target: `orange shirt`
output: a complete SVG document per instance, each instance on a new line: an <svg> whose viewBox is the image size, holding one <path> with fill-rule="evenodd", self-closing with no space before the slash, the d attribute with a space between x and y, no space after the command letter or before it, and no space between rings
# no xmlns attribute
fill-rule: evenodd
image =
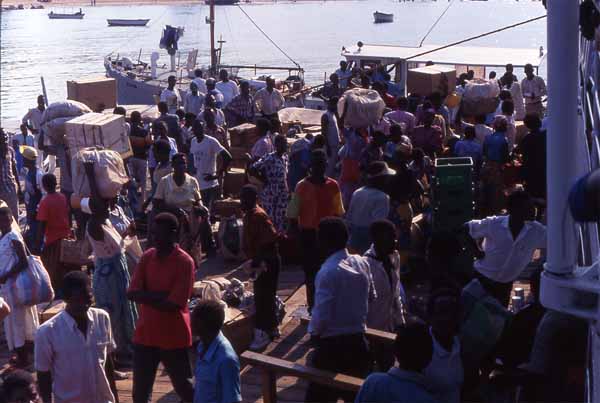
<svg viewBox="0 0 600 403"><path fill-rule="evenodd" d="M57 192L45 195L39 205L37 215L37 220L42 221L46 223L45 232L45 245L48 246L56 241L67 238L71 235L71 228L69 220L67 201L66 196Z"/></svg>
<svg viewBox="0 0 600 403"><path fill-rule="evenodd" d="M288 217L298 219L298 224L301 229L317 229L322 218L333 216L342 216L344 213L340 190L337 182L331 178L327 178L324 184L314 184L306 178L297 184L290 208L288 211Z"/></svg>
<svg viewBox="0 0 600 403"><path fill-rule="evenodd" d="M135 270L129 287L129 291L140 291L165 292L169 293L167 300L183 308L170 312L158 310L146 304L140 304L140 313L133 338L133 343L151 347L156 347L167 350L191 347L192 336L188 303L193 288L195 267L193 259L177 245L170 255L162 260L156 256L156 249L152 248L146 251L141 258Z"/></svg>

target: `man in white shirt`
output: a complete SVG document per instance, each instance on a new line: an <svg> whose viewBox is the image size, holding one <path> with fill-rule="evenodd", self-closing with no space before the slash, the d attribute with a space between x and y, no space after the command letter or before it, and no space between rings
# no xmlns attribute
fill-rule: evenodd
<svg viewBox="0 0 600 403"><path fill-rule="evenodd" d="M321 134L326 138L326 150L328 157L328 163L326 175L330 177L335 177L336 168L339 157L339 151L341 147L340 129L339 128L337 116L337 105L339 98L336 96L329 99L328 102L327 111L321 116Z"/></svg>
<svg viewBox="0 0 600 403"><path fill-rule="evenodd" d="M215 107L220 109L223 107L224 97L222 93L216 87L216 81L214 78L210 78L206 80L207 92L207 99L209 95L210 96L214 97L215 101Z"/></svg>
<svg viewBox="0 0 600 403"><path fill-rule="evenodd" d="M35 146L39 151L45 144L39 144L38 140L40 132L42 117L43 113L45 110L45 99L43 95L39 95L37 98L37 107L29 110L22 120L22 124L26 125L35 138L34 142ZM53 173L56 166L56 158L53 154L48 156L49 168L48 172ZM41 168L44 160L44 153L40 152L38 156L37 163L38 168Z"/></svg>
<svg viewBox="0 0 600 403"><path fill-rule="evenodd" d="M348 68L348 64L347 61L343 60L339 62L340 68L335 71L339 79L339 84L340 88L345 89L348 87L349 81L352 77L352 73L351 69Z"/></svg>
<svg viewBox="0 0 600 403"><path fill-rule="evenodd" d="M483 239L483 248L484 256L475 262L474 267L477 272L479 280L489 293L497 299L503 306L507 307L509 302L513 283L530 262L535 251L546 247L546 229L544 225L535 221L535 208L532 198L523 190L519 189L512 192L507 199L508 216L494 216L479 220L473 220L466 224L470 235L474 240Z"/></svg>
<svg viewBox="0 0 600 403"><path fill-rule="evenodd" d="M533 67L531 64L527 64L524 68L526 76L521 83L522 94L525 100L525 114L534 114L541 118L543 117L543 112L542 97L547 95L546 86L544 80L540 77L535 75Z"/></svg>
<svg viewBox="0 0 600 403"><path fill-rule="evenodd" d="M387 220L377 220L370 227L371 238L373 243L364 256L367 260L375 291L376 298L369 301L367 323L369 328L390 332L394 331L397 325L402 323L402 304L406 302L404 289L400 281L400 255L396 249L397 241L396 229L393 223ZM394 365L393 349L388 346L379 346L372 346L373 357L377 363L380 371L386 371Z"/></svg>
<svg viewBox="0 0 600 403"><path fill-rule="evenodd" d="M25 124L30 131L34 134L38 134L41 124L42 115L45 110L45 100L43 95L39 95L37 98L37 106L29 110L26 115L22 119L22 124Z"/></svg>
<svg viewBox="0 0 600 403"><path fill-rule="evenodd" d="M254 96L254 102L256 111L260 112L265 117L269 118L278 117L277 112L285 106L285 100L280 91L275 88L275 80L271 77L266 78L266 87L259 90Z"/></svg>
<svg viewBox="0 0 600 403"><path fill-rule="evenodd" d="M349 254L345 247L348 240L348 232L342 218L325 218L319 222L318 233L318 244L323 250L323 256L328 256L316 276L315 302L308 331L316 342L316 346L311 365L316 368L364 378L368 372L370 365L370 356L365 336L368 302L372 290L367 260L361 257ZM347 401L354 401L354 393L344 392L320 385L310 383L307 390L305 402L331 402L341 398Z"/></svg>
<svg viewBox="0 0 600 403"><path fill-rule="evenodd" d="M190 91L186 95L184 105L184 109L185 113L192 113L197 117L203 109L205 101L205 95L199 92L197 84L193 80L190 84Z"/></svg>
<svg viewBox="0 0 600 403"><path fill-rule="evenodd" d="M195 78L191 81L196 84L200 93L206 95L208 91L206 85L206 81L203 77L203 73L201 69L196 69L194 72Z"/></svg>
<svg viewBox="0 0 600 403"><path fill-rule="evenodd" d="M196 170L196 177L198 181L203 205L207 207L210 213L214 201L219 197L219 180L227 171L228 166L232 159L231 154L213 137L204 134L204 127L202 122L196 120L193 124L192 130L195 137L191 140L190 152L194 159L194 166ZM217 173L217 156L221 156L222 162L220 171Z"/></svg>
<svg viewBox="0 0 600 403"><path fill-rule="evenodd" d="M180 96L178 91L175 87L177 80L175 76L172 75L168 77L168 87L162 91L160 97L160 101L166 103L168 107L168 113L173 114L177 111L180 103Z"/></svg>
<svg viewBox="0 0 600 403"><path fill-rule="evenodd" d="M114 377L111 354L117 348L112 335L109 315L102 309L91 308L93 297L89 277L84 272L76 271L67 274L64 279L63 290L66 306L64 310L41 326L37 332L35 340L35 366L37 373L39 392L44 403L111 403L116 402L117 395Z"/></svg>
<svg viewBox="0 0 600 403"><path fill-rule="evenodd" d="M386 162L380 161L375 161L370 163L366 169L366 184L353 193L348 210L346 215L346 219L350 228L350 238L348 246L353 253L364 254L371 245L372 241L370 228L375 221L385 219L388 217L390 210L390 197L382 190L386 188L391 176L397 173L388 167Z"/></svg>
<svg viewBox="0 0 600 403"><path fill-rule="evenodd" d="M234 97L235 98L240 92L238 85L233 81L229 80L229 76L227 70L223 69L219 73L220 81L216 85L216 89L220 91L223 95L223 99L222 108L224 109Z"/></svg>

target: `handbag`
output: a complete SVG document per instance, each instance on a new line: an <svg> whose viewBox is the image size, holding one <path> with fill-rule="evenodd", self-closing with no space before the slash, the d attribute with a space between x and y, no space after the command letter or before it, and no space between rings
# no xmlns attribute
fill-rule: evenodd
<svg viewBox="0 0 600 403"><path fill-rule="evenodd" d="M18 274L13 284L13 295L18 305L31 306L43 303L51 302L54 298L54 292L49 275L42 262L40 257L32 254L27 248L28 257L27 255L28 266Z"/></svg>

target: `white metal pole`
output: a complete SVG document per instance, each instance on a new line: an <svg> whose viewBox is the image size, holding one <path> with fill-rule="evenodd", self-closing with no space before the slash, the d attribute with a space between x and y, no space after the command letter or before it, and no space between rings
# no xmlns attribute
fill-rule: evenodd
<svg viewBox="0 0 600 403"><path fill-rule="evenodd" d="M562 275L571 273L576 263L576 237L573 220L567 206L567 198L570 190L577 177L578 96L579 82L578 76L579 44L578 30L579 2L571 0L552 0L547 2L548 84L548 110L549 122L547 132L548 138L547 153L548 207L548 250L546 270L554 274Z"/></svg>

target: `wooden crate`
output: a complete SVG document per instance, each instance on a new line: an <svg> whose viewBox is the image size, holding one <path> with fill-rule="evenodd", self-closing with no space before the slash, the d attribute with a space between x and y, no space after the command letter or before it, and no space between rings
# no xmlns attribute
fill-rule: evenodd
<svg viewBox="0 0 600 403"><path fill-rule="evenodd" d="M409 93L415 93L423 96L427 96L434 92L440 92L440 86L442 75L446 75L448 83L448 90L450 93L454 91L456 80L456 70L446 66L436 65L428 66L416 68L408 70L407 79L407 88Z"/></svg>
<svg viewBox="0 0 600 403"><path fill-rule="evenodd" d="M244 170L238 168L234 168L229 170L225 176L223 190L224 195L238 197L240 193L241 189L247 182L246 174Z"/></svg>
<svg viewBox="0 0 600 403"><path fill-rule="evenodd" d="M80 240L62 239L61 244L60 256L59 258L61 263L73 266L79 267L86 266L92 263L92 258L85 252L88 248L84 246L85 241Z"/></svg>
<svg viewBox="0 0 600 403"><path fill-rule="evenodd" d="M241 205L240 200L234 199L229 198L229 199L218 200L214 202L212 214L218 217L228 217L233 216L240 217L242 216Z"/></svg>
<svg viewBox="0 0 600 403"><path fill-rule="evenodd" d="M85 79L67 81L67 98L73 100L81 102L87 105L95 112L100 112L107 108L114 108L117 104L117 85L115 78L98 77Z"/></svg>
<svg viewBox="0 0 600 403"><path fill-rule="evenodd" d="M110 115L98 113L88 113L73 119L65 123L66 131L66 140L72 154L81 149L89 147L101 146L119 153L124 160L133 155L124 116L118 115Z"/></svg>
<svg viewBox="0 0 600 403"><path fill-rule="evenodd" d="M43 323L49 320L55 316L62 311L63 311L66 306L66 304L61 300L56 300L51 303L50 307L44 310L40 315L40 323Z"/></svg>
<svg viewBox="0 0 600 403"><path fill-rule="evenodd" d="M249 151L259 138L260 138L256 129L256 125L248 123L246 123L229 129L230 143L230 147L238 147L243 148Z"/></svg>

